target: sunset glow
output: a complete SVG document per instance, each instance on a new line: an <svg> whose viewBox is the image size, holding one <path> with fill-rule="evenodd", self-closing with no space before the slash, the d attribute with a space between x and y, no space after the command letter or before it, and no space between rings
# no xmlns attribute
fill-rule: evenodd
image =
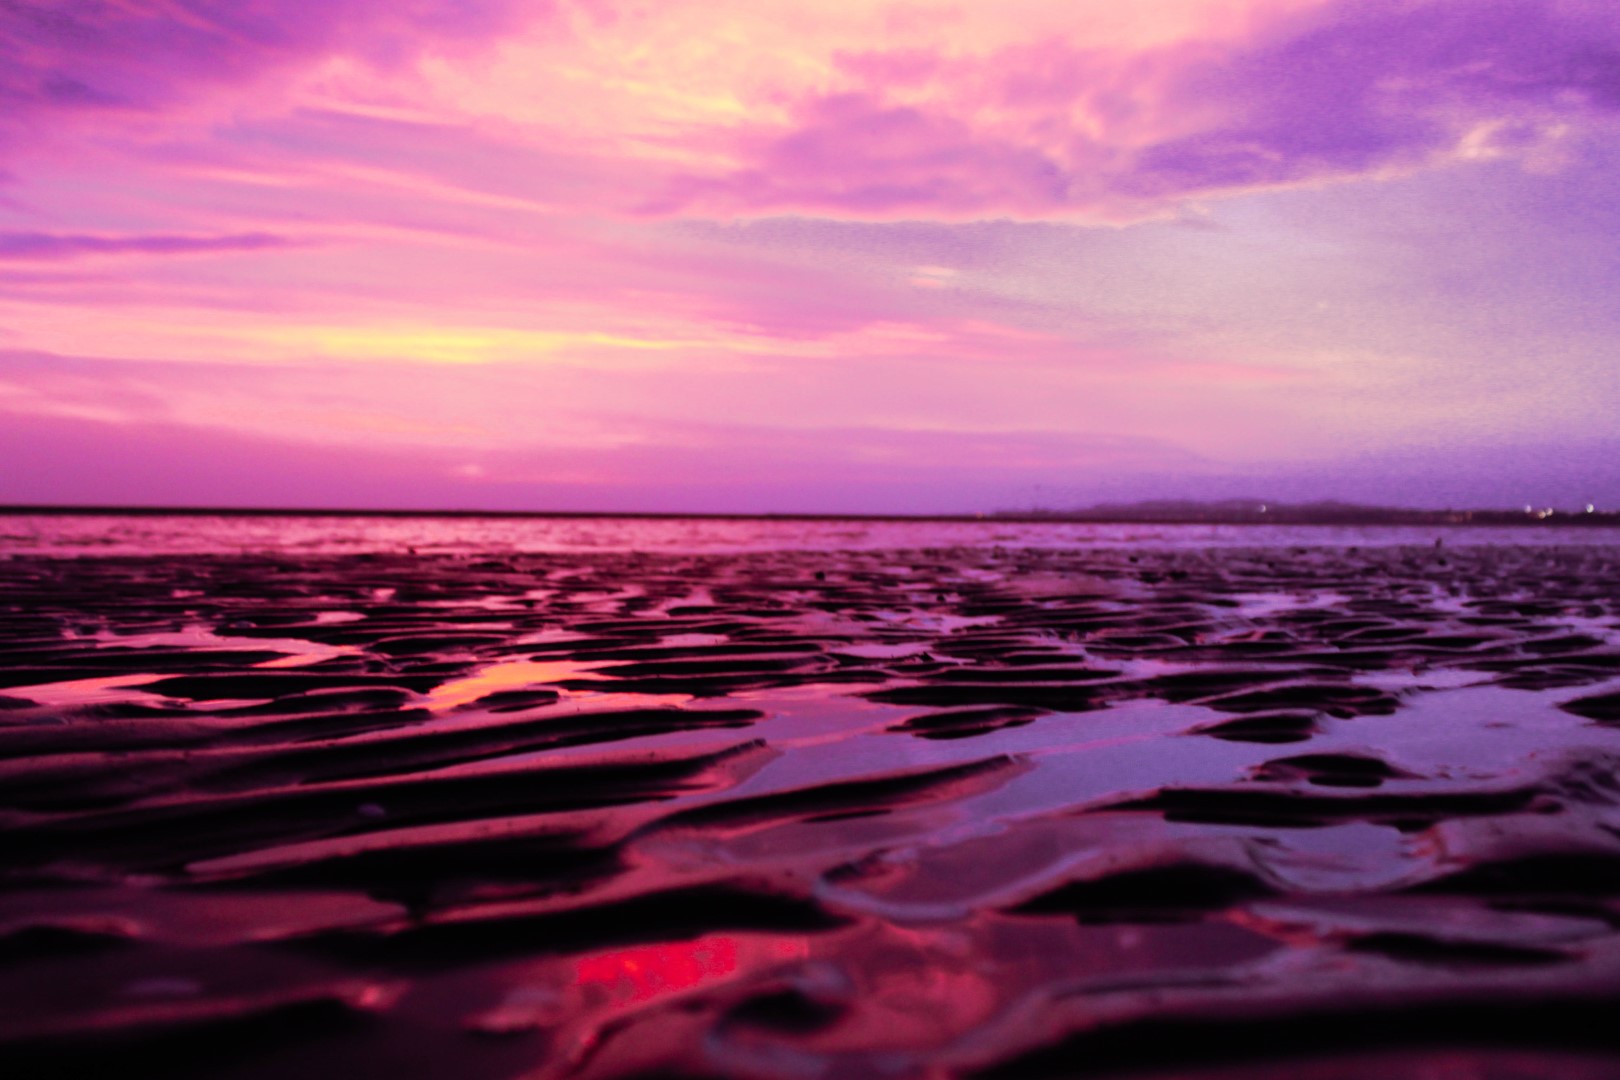
<svg viewBox="0 0 1620 1080"><path fill-rule="evenodd" d="M433 0L24 2L0 9L0 503L681 511L964 512L1147 497L1333 498L1413 505L1602 506L1620 502L1617 218L1620 214L1620 16L1608 0L1020 0L992 5L929 0L809 5L773 0Z"/></svg>

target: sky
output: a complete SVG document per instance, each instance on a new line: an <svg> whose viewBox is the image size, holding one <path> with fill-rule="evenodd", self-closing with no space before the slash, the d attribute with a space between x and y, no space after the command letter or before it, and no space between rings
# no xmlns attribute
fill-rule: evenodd
<svg viewBox="0 0 1620 1080"><path fill-rule="evenodd" d="M1620 506L1620 6L1595 0L545 0L0 0L0 503L689 512L967 513L1156 498L1336 499L1403 506Z"/></svg>

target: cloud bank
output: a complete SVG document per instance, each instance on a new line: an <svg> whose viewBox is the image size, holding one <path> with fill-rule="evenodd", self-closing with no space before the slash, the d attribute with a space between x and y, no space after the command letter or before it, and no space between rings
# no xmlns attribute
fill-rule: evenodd
<svg viewBox="0 0 1620 1080"><path fill-rule="evenodd" d="M655 211L733 214L804 213L871 218L1076 217L1130 218L1185 200L1502 157L1549 163L1574 122L1608 120L1620 106L1620 17L1605 3L1549 0L1341 0L1279 18L1241 39L1216 43L1194 40L1143 51L1089 48L1079 39L1055 37L987 52L907 48L839 53L837 89L794 98L787 123L737 129L731 144L740 166L717 174L690 174L673 181Z"/></svg>
<svg viewBox="0 0 1620 1080"><path fill-rule="evenodd" d="M1620 258L1608 238L1620 216L1620 15L1608 0L905 0L811 6L796 0L0 0L0 405L10 426L39 422L29 491L167 493L174 464L222 448L216 492L258 472L329 493L366 488L276 466L276 447L345 475L389 473L392 494L431 472L437 492L590 509L592 491L650 508L661 483L710 509L836 505L841 490L918 509L970 509L1028 500L1034 487L1102 490L1107 476L1180 494L1186 478L1291 476L1314 491L1343 463L1342 493L1377 489L1376 455L1429 440L1461 457L1498 443L1532 448L1607 436L1620 409ZM106 448L125 436L157 449L125 455L117 485L94 479L68 428ZM0 499L22 496L15 468L0 476Z"/></svg>
<svg viewBox="0 0 1620 1080"><path fill-rule="evenodd" d="M995 217L1118 220L1159 213L1184 201L1505 157L1549 167L1583 125L1608 121L1620 105L1620 20L1606 0L1349 0L1145 5L1161 24L1149 41L1094 31L1096 5L1077 4L1066 26L1060 4L1032 4L1029 33L1003 28L990 44L956 4L873 5L865 18L830 16L794 35L794 9L765 2L751 21L726 0L698 0L650 8L619 0L520 3L516 0L336 0L311 6L296 0L49 3L15 0L0 9L0 124L12 142L60 125L113 132L133 115L156 117L223 99L213 123L276 112L276 93L233 99L228 92L275 71L346 68L319 84L327 104L336 86L367 104L440 119L449 138L473 129L488 135L492 163L521 169L521 152L549 156L565 146L591 158L578 169L590 179L565 192L593 211L725 217L812 214L866 219ZM284 88L286 116L310 103ZM696 35L707 26L731 51Z"/></svg>

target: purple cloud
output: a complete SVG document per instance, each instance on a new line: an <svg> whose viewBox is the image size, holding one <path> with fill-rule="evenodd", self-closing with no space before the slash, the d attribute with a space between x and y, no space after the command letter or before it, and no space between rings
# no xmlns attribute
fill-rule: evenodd
<svg viewBox="0 0 1620 1080"><path fill-rule="evenodd" d="M690 175L675 181L649 211L711 210L727 213L825 212L860 217L1106 214L1130 216L1185 198L1419 166L1462 156L1522 155L1548 143L1560 122L1620 111L1620 19L1600 0L1339 0L1264 26L1254 35L1230 44L1184 43L1142 53L1111 52L1055 40L967 58L910 49L841 56L848 86L799 101L789 127L741 131L734 146L745 164L721 175Z"/></svg>
<svg viewBox="0 0 1620 1080"><path fill-rule="evenodd" d="M0 232L0 261L59 260L106 254L173 255L259 250L288 246L291 242L285 237L259 232L212 236L157 234L113 236L90 234L71 234L36 232Z"/></svg>
<svg viewBox="0 0 1620 1080"><path fill-rule="evenodd" d="M521 4L514 0L289 0L179 0L173 4L106 0L10 0L0 4L0 135L0 142L83 113L154 111L184 99L206 86L242 83L272 69L342 53L384 66L404 63L425 51L455 47L494 38L518 21L550 12L551 4Z"/></svg>
<svg viewBox="0 0 1620 1080"><path fill-rule="evenodd" d="M1184 71L1169 89L1173 99L1237 103L1232 119L1215 129L1157 143L1138 156L1120 185L1124 191L1149 195L1178 194L1210 188L1273 184L1419 163L1431 155L1448 153L1473 130L1484 140L1479 150L1509 152L1533 147L1550 117L1620 108L1620 20L1593 4L1524 0L1451 0L1413 5L1392 0L1342 2L1277 32L1237 55Z"/></svg>
<svg viewBox="0 0 1620 1080"><path fill-rule="evenodd" d="M980 133L968 123L935 110L886 104L880 93L851 93L814 98L800 108L796 130L761 142L753 154L758 164L721 178L690 178L677 182L661 200L646 207L654 213L693 203L724 203L744 212L767 211L791 206L851 212L859 216L885 216L922 208L949 215L968 215L991 205L1033 213L1065 203L1071 179L1063 163L1017 142Z"/></svg>

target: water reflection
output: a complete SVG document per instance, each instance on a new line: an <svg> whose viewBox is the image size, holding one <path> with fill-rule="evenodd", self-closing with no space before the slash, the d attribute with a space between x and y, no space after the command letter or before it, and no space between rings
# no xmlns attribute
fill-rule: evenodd
<svg viewBox="0 0 1620 1080"><path fill-rule="evenodd" d="M428 707L434 711L445 711L469 704L496 693L525 689L578 679L599 679L603 677L595 672L602 665L569 661L512 661L490 665L467 677L448 681L434 688L428 695Z"/></svg>
<svg viewBox="0 0 1620 1080"><path fill-rule="evenodd" d="M732 976L738 971L738 939L730 935L710 935L687 942L671 942L624 948L582 957L577 964L575 982L588 996L618 1005L640 1004L665 995L691 989Z"/></svg>
<svg viewBox="0 0 1620 1080"><path fill-rule="evenodd" d="M625 1011L653 1006L688 992L706 990L809 958L810 948L806 938L755 934L710 933L687 941L668 941L596 951L566 961L544 963L522 982L509 988L495 1008L472 1019L472 1029L493 1034L507 1034L576 1023L582 1033L597 1029Z"/></svg>
<svg viewBox="0 0 1620 1080"><path fill-rule="evenodd" d="M163 700L157 695L141 691L134 688L157 681L160 676L153 674L134 674L52 682L11 687L9 693L22 696L42 706L62 707L142 701L155 703Z"/></svg>
<svg viewBox="0 0 1620 1080"><path fill-rule="evenodd" d="M1481 527L1377 526L1156 525L970 521L564 518L219 516L103 515L19 515L8 518L0 554L96 555L285 552L307 555L379 552L456 553L627 551L708 552L871 550L944 547L1068 548L1125 546L1159 548L1278 546L1342 546L1431 545L1441 536L1447 548L1477 545L1588 545L1612 543L1611 530L1553 526L1533 530Z"/></svg>

